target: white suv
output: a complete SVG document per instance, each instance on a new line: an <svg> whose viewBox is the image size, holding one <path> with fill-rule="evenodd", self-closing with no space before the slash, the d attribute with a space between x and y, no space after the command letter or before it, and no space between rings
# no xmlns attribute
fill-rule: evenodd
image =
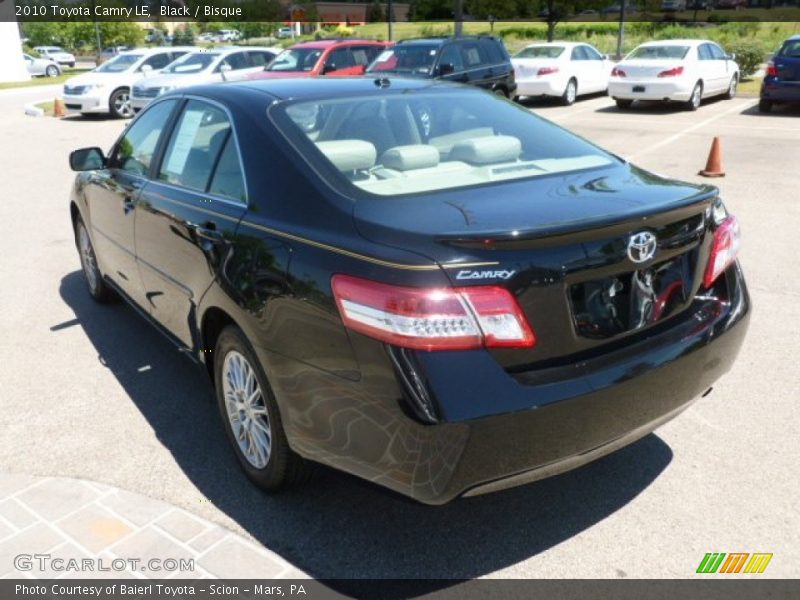
<svg viewBox="0 0 800 600"><path fill-rule="evenodd" d="M152 71L158 72L176 59L196 49L191 47L160 47L162 48L137 49L121 53L90 72L68 79L63 88L63 100L67 110L83 113L109 113L116 118L127 118L133 115L130 100L130 90L133 82Z"/></svg>
<svg viewBox="0 0 800 600"><path fill-rule="evenodd" d="M34 49L41 57L52 60L61 65L69 66L71 68L75 68L76 60L74 55L57 46L37 46Z"/></svg>

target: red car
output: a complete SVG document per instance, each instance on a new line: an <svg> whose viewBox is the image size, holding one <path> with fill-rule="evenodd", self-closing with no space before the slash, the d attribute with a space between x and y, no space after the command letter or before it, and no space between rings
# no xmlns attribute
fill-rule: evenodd
<svg viewBox="0 0 800 600"><path fill-rule="evenodd" d="M262 71L250 75L249 79L300 77L362 75L369 64L386 48L390 46L392 42L368 40L354 40L322 40L299 43L287 49L277 57Z"/></svg>

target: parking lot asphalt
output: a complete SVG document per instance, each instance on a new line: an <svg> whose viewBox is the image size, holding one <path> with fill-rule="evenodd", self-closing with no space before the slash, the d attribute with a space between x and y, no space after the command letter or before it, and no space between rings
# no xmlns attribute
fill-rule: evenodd
<svg viewBox="0 0 800 600"><path fill-rule="evenodd" d="M757 113L754 98L707 102L695 114L656 104L620 113L608 97L588 98L569 108L535 100L527 107L650 170L698 182L713 136L721 136L726 177L713 181L743 228L742 260L754 306L749 334L735 368L684 414L634 445L576 471L524 487L434 508L418 505L375 486L324 468L308 487L272 497L255 490L242 476L225 439L205 375L124 305L97 306L89 298L80 273L67 210L71 176L66 154L76 147L95 145L108 148L125 123L102 119L25 117L21 111L26 95L0 95L0 167L2 175L0 261L0 471L79 478L109 484L169 503L251 538L315 577L520 577L637 578L692 577L705 552L770 552L775 555L762 577L799 577L800 535L797 416L800 393L800 291L797 226L800 216L797 152L800 135L800 109L781 109L768 116Z"/></svg>

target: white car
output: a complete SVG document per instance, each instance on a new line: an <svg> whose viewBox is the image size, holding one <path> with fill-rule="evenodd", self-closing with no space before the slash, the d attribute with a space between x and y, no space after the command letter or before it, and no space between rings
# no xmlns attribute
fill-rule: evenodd
<svg viewBox="0 0 800 600"><path fill-rule="evenodd" d="M32 56L23 52L23 57L29 74L33 76L40 76L55 77L61 74L61 69L59 65L51 59L39 58L32 57Z"/></svg>
<svg viewBox="0 0 800 600"><path fill-rule="evenodd" d="M717 95L724 95L728 98L735 97L740 76L739 69L734 56L729 55L716 43L705 40L672 40L645 43L635 49L612 69L607 93L615 99L619 109L626 109L636 100L667 101L681 101L688 110L697 110L702 99Z"/></svg>
<svg viewBox="0 0 800 600"><path fill-rule="evenodd" d="M239 31L231 29L223 29L218 31L216 37L218 41L223 42L232 42L237 41L242 37Z"/></svg>
<svg viewBox="0 0 800 600"><path fill-rule="evenodd" d="M560 42L532 44L519 51L511 58L517 85L516 96L548 96L560 98L565 105L571 105L579 95L605 92L612 65L606 56L590 45L582 43Z"/></svg>
<svg viewBox="0 0 800 600"><path fill-rule="evenodd" d="M159 95L173 89L195 85L219 82L226 80L236 80L245 79L249 74L262 71L283 49L268 47L231 47L206 50L197 50L184 56L162 71L160 75L141 79L134 84L131 100L133 109L138 111Z"/></svg>
<svg viewBox="0 0 800 600"><path fill-rule="evenodd" d="M51 59L60 65L65 65L71 68L75 67L76 61L75 56L62 48L57 46L38 46L33 49L43 58Z"/></svg>
<svg viewBox="0 0 800 600"><path fill-rule="evenodd" d="M163 47L148 49L138 49L121 53L90 72L69 79L65 84L63 90L63 100L67 110L83 113L109 113L116 118L127 118L133 115L130 100L130 90L133 83L151 70L158 72L176 59L194 50L193 47Z"/></svg>

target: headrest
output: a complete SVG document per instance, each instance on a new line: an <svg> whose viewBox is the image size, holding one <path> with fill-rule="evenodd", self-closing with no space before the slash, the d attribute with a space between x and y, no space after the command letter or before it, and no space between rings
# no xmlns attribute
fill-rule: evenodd
<svg viewBox="0 0 800 600"><path fill-rule="evenodd" d="M510 136L494 136L490 137L482 137L461 141L454 145L450 155L450 160L461 161L478 165L490 164L514 161L519 157L522 151L520 139Z"/></svg>
<svg viewBox="0 0 800 600"><path fill-rule="evenodd" d="M374 145L366 141L352 139L354 140L342 140L317 142L317 146L322 153L332 162L337 169L343 172L368 169L372 168L375 164L377 153Z"/></svg>
<svg viewBox="0 0 800 600"><path fill-rule="evenodd" d="M386 168L401 171L432 167L436 167L439 163L440 157L439 152L435 147L422 144L416 145L407 145L394 147L386 151L382 156L380 162Z"/></svg>
<svg viewBox="0 0 800 600"><path fill-rule="evenodd" d="M427 143L437 148L442 156L449 154L455 144L464 140L481 137L494 135L494 130L490 127L480 127L471 129L458 131L454 133L431 137Z"/></svg>

